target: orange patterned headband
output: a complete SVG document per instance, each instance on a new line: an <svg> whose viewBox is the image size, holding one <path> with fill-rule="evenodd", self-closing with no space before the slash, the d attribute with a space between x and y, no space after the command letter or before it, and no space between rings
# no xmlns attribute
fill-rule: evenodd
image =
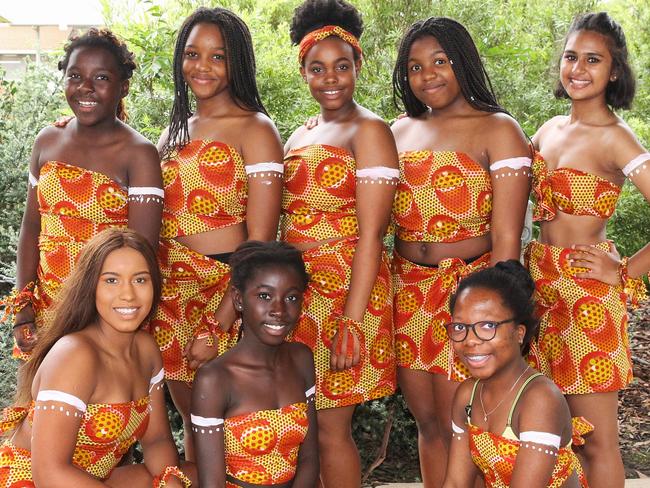
<svg viewBox="0 0 650 488"><path fill-rule="evenodd" d="M358 39L352 34L339 26L332 25L328 25L306 34L299 44L299 63L302 64L305 56L310 49L318 42L330 36L337 36L352 46L353 50L362 58L362 50Z"/></svg>

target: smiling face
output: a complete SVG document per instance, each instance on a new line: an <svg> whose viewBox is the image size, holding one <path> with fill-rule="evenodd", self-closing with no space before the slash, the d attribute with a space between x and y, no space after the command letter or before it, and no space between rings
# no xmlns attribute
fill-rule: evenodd
<svg viewBox="0 0 650 488"><path fill-rule="evenodd" d="M494 338L488 341L483 341L476 336L473 331L469 330L466 338L460 342L452 342L454 351L468 367L472 376L481 379L487 379L516 359L521 359L520 347L526 331L525 327L514 322L507 322L498 326ZM513 311L504 306L498 293L484 288L466 288L457 297L453 314L452 321L466 324L470 324L481 321L490 321L499 322L513 318Z"/></svg>
<svg viewBox="0 0 650 488"><path fill-rule="evenodd" d="M130 247L123 247L111 252L106 258L103 264L96 290L96 306L99 318L100 327L107 327L120 332L132 333L138 329L150 311L154 296L152 281L147 262L140 252Z"/></svg>
<svg viewBox="0 0 650 488"><path fill-rule="evenodd" d="M300 70L303 77L308 84L311 94L324 110L336 110L343 107L352 102L356 81L361 65L361 60L355 60L352 46L337 36L330 36L316 43L307 53L304 59L304 63Z"/></svg>
<svg viewBox="0 0 650 488"><path fill-rule="evenodd" d="M244 327L244 340L251 340L254 336L258 342L268 345L280 345L295 326L300 316L304 291L301 279L296 270L291 267L268 265L256 271L246 282L245 290L232 289L233 299L236 309L242 312L242 323Z"/></svg>
<svg viewBox="0 0 650 488"><path fill-rule="evenodd" d="M612 57L609 50L607 37L594 31L580 30L570 35L567 40L560 64L560 80L568 96L574 101L586 100L600 98L605 99L605 93L608 83L615 80L617 74L612 72Z"/></svg>
<svg viewBox="0 0 650 488"><path fill-rule="evenodd" d="M226 46L221 31L217 25L210 23L199 23L194 26L189 35L184 49L182 69L184 79L197 99L202 100L207 99L228 91L228 77L226 51Z"/></svg>
<svg viewBox="0 0 650 488"><path fill-rule="evenodd" d="M93 125L108 120L113 120L116 116L117 108L121 99L128 93L129 82L123 80L115 57L106 49L94 47L80 47L72 50L65 73L64 90L67 102L72 109L79 123L83 125Z"/></svg>
<svg viewBox="0 0 650 488"><path fill-rule="evenodd" d="M437 39L431 36L424 36L414 41L409 51L407 67L409 85L414 94L422 103L435 110L443 109L455 103L464 103L465 101L448 57Z"/></svg>

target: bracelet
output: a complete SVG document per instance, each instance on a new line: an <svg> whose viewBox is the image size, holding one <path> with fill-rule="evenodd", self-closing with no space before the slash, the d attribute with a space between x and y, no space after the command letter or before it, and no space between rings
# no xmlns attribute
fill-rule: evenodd
<svg viewBox="0 0 650 488"><path fill-rule="evenodd" d="M33 319L29 319L31 320L25 320L14 324L12 328L15 330L17 327L28 324L35 324L35 320Z"/></svg>
<svg viewBox="0 0 650 488"><path fill-rule="evenodd" d="M20 291L13 289L12 291L6 298L0 301L0 305L5 305L4 313L0 321L3 322L11 315L15 315L22 310L28 305L33 305L35 301L34 291L36 287L35 281L31 281Z"/></svg>
<svg viewBox="0 0 650 488"><path fill-rule="evenodd" d="M167 466L164 471L162 475L154 477L153 482L153 488L161 488L167 485L168 480L172 476L174 476L180 480L185 488L189 488L191 485L191 480L176 466Z"/></svg>
<svg viewBox="0 0 650 488"><path fill-rule="evenodd" d="M201 340L203 339L207 339L206 344L208 347L212 347L216 344L214 338L219 335L218 329L220 329L220 322L215 319L213 323L205 323L200 326L195 330L193 335L195 339Z"/></svg>
<svg viewBox="0 0 650 488"><path fill-rule="evenodd" d="M620 262L618 270L621 283L624 292L630 300L632 307L637 308L640 302L647 298L647 292L645 284L641 278L631 278L628 273L628 257L623 257Z"/></svg>

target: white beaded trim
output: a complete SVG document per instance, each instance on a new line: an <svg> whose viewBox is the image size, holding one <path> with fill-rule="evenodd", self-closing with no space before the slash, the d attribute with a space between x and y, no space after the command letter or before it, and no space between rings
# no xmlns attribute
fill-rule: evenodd
<svg viewBox="0 0 650 488"><path fill-rule="evenodd" d="M389 185L397 186L399 180L395 179L387 180L388 179L383 179L361 178L357 178L357 183L368 184L374 184L376 183L380 185L384 184Z"/></svg>
<svg viewBox="0 0 650 488"><path fill-rule="evenodd" d="M206 434L205 433L211 434L221 432L223 427L224 420L220 418L209 418L191 414L192 431L196 433Z"/></svg>
<svg viewBox="0 0 650 488"><path fill-rule="evenodd" d="M521 444L521 446L530 449L534 451L536 451L557 457L558 457L558 452L548 448L541 447L537 447L533 445L527 443L525 444Z"/></svg>
<svg viewBox="0 0 650 488"><path fill-rule="evenodd" d="M528 168L532 166L532 160L528 157L515 157L511 158L500 160L493 163L489 166L490 171L495 171L506 167L510 169L517 170L525 167Z"/></svg>
<svg viewBox="0 0 650 488"><path fill-rule="evenodd" d="M36 188L38 186L39 180L30 172L29 171L28 178L29 184L32 188Z"/></svg>
<svg viewBox="0 0 650 488"><path fill-rule="evenodd" d="M280 163L272 162L262 162L244 166L245 171L248 176L257 177L258 175L261 177L265 176L274 177L282 177L284 172L284 165Z"/></svg>
<svg viewBox="0 0 650 488"><path fill-rule="evenodd" d="M38 402L45 402L54 401L67 404L81 412L85 412L87 407L86 403L74 395L64 392L56 390L42 390L38 392L36 400Z"/></svg>
<svg viewBox="0 0 650 488"><path fill-rule="evenodd" d="M494 175L495 179L503 178L507 177L523 175L522 176L530 177L531 173L528 171L524 169L520 170L522 171L510 171L507 173L496 174Z"/></svg>
<svg viewBox="0 0 650 488"><path fill-rule="evenodd" d="M639 155L630 161L622 170L625 176L631 178L639 174L643 170L647 169L647 164L650 159L650 153L645 152Z"/></svg>
<svg viewBox="0 0 650 488"><path fill-rule="evenodd" d="M44 412L49 411L60 412L65 413L68 417L72 416L78 418L83 416L83 412L80 412L77 410L68 409L62 406L49 405L49 409L47 405L38 405L38 404L34 406L34 410L38 411L39 410Z"/></svg>

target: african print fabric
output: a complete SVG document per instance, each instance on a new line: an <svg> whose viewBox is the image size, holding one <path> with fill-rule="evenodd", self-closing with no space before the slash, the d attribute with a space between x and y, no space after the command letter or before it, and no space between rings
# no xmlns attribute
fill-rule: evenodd
<svg viewBox="0 0 650 488"><path fill-rule="evenodd" d="M245 220L247 196L247 180L242 157L235 148L221 142L206 140L191 141L168 160L162 161L162 171L165 196L161 234L162 239L171 239L181 236L198 234L240 223Z"/></svg>
<svg viewBox="0 0 650 488"><path fill-rule="evenodd" d="M274 485L288 482L293 479L297 465L299 451L308 429L307 404L303 402L272 410L264 410L224 419L224 444L226 467L226 474L236 479L248 483L264 485Z"/></svg>
<svg viewBox="0 0 650 488"><path fill-rule="evenodd" d="M404 368L426 371L430 373L443 374L455 381L462 381L470 376L468 369L453 352L446 330L445 325L451 321L449 306L450 297L455 293L461 279L474 272L489 267L491 253L487 253L468 264L460 258L443 259L436 267L422 266L407 260L395 252L393 258L395 345L397 365Z"/></svg>
<svg viewBox="0 0 650 488"><path fill-rule="evenodd" d="M347 406L392 394L396 387L395 359L393 345L392 304L392 287L387 256L383 252L377 278L374 284L360 330L361 360L356 366L336 372L330 370L330 348L344 310L350 283L352 262L358 237L358 229L355 204L356 180L356 163L351 153L344 149L325 145L313 145L289 151L285 159L285 188L283 194L281 228L281 239L290 242L314 242L339 238L302 253L310 279L301 318L293 334L293 340L306 344L314 354L316 373L316 409Z"/></svg>
<svg viewBox="0 0 650 488"><path fill-rule="evenodd" d="M107 479L115 467L134 442L143 435L147 428L149 416L149 396L132 402L111 404L88 404L86 411L82 413L70 408L51 405L47 402L34 402L29 408L6 408L3 412L3 417L0 423L0 432L6 432L14 428L26 418L31 422L35 414L46 415L63 415L80 417L80 423L72 461L76 467L100 479ZM31 467L31 455L28 450L17 447L7 440L0 448L0 487L33 487Z"/></svg>
<svg viewBox="0 0 650 488"><path fill-rule="evenodd" d="M487 234L490 230L492 206L492 189L490 173L467 155L461 152L423 150L400 153L400 178L393 206L393 219L397 228L396 236L403 241L418 242L455 242Z"/></svg>
<svg viewBox="0 0 650 488"><path fill-rule="evenodd" d="M308 345L314 354L316 373L316 408L321 409L353 405L392 394L396 388L395 358L393 344L392 309L392 288L387 255L383 254L378 275L371 294L360 332L361 360L356 366L340 371L330 371L330 346L339 326L338 321L342 315L349 289L352 262L357 238L350 238L303 252L303 257L310 280L300 320L293 333L293 340Z"/></svg>
<svg viewBox="0 0 650 488"><path fill-rule="evenodd" d="M514 469L518 452L521 446L521 441L509 439L482 429L469 423L469 446L473 462L483 474L486 488L510 488L511 479ZM570 447L561 447L558 452L557 459L547 488L561 488L573 473L577 473L582 488L588 486L584 477L581 466L575 454Z"/></svg>
<svg viewBox="0 0 650 488"><path fill-rule="evenodd" d="M304 58L309 50L318 42L330 36L334 36L338 37L346 42L350 45L360 58L364 56L358 38L338 25L327 25L306 34L300 42L298 59L300 64L303 64Z"/></svg>
<svg viewBox="0 0 650 488"><path fill-rule="evenodd" d="M553 220L558 211L568 214L587 216L593 216L605 219L611 216L614 212L621 188L609 181L597 175L570 168L558 168L554 170L549 170L546 163L540 153L536 152L532 167L533 171L533 190L536 200L534 212L534 221L541 221Z"/></svg>
<svg viewBox="0 0 650 488"><path fill-rule="evenodd" d="M342 148L324 145L313 145L289 151L284 160L285 185L282 202L281 239L288 242L313 242L342 237L356 236L358 232L355 204L356 176L356 165L353 155L348 151Z"/></svg>
<svg viewBox="0 0 650 488"><path fill-rule="evenodd" d="M193 380L194 371L190 369L183 353L185 347L197 329L206 326L217 331L221 330L214 318L214 313L218 307L228 287L230 276L230 266L193 251L174 239L178 237L206 232L245 222L248 185L242 157L233 147L220 142L207 140L191 141L168 160L161 162L165 194L161 238L158 255L163 281L161 301L149 328L160 348L163 358L166 379L189 382ZM215 345L220 355L236 341L238 324L218 337Z"/></svg>
<svg viewBox="0 0 650 488"><path fill-rule="evenodd" d="M56 161L48 161L41 167L37 189L41 226L39 238L39 262L35 295L36 328L49 327L54 317L53 304L64 282L68 278L85 243L98 233L109 227L126 227L128 223L128 192L116 182L104 174ZM23 359L30 357L14 347L14 356Z"/></svg>
<svg viewBox="0 0 650 488"><path fill-rule="evenodd" d="M540 320L539 340L530 353L539 370L554 380L564 394L585 394L599 392L617 391L628 385L632 379L632 367L627 326L628 319L626 306L627 298L621 285L612 286L597 280L576 278L574 274L584 272L586 268L572 266L566 256L575 251L571 249L541 244L533 240L528 246L525 253L526 264L536 284L538 313ZM598 249L609 251L611 246L607 241L597 244Z"/></svg>
<svg viewBox="0 0 650 488"><path fill-rule="evenodd" d="M161 298L155 314L148 327L159 347L162 355L166 380L190 382L194 379L194 370L190 369L183 351L196 330L205 327L221 332L215 342L219 355L236 343L239 326L238 322L228 330L224 332L214 318L214 314L227 290L230 278L230 266L194 251L172 239L163 239L159 246L158 255L163 283Z"/></svg>

